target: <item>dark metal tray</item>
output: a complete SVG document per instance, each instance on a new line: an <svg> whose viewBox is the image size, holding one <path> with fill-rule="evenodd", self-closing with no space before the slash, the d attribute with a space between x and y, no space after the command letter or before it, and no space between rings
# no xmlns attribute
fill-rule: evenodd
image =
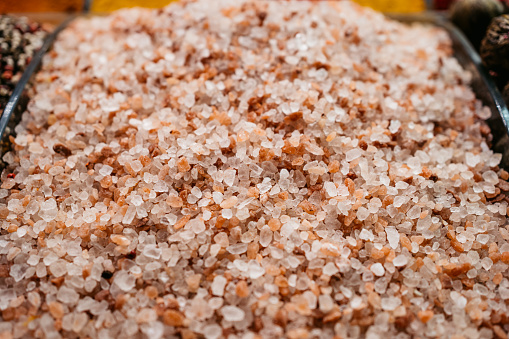
<svg viewBox="0 0 509 339"><path fill-rule="evenodd" d="M412 15L388 15L389 17L404 23L423 23L430 24L444 28L450 35L455 56L463 68L471 72L472 76L471 86L478 99L486 106L491 109L492 115L486 122L491 129L493 137L491 144L494 151L502 154L501 167L509 169L509 111L502 97L493 80L486 69L482 64L480 57L463 34L442 15L434 12L427 12L422 14ZM65 28L75 17L70 17L65 21L53 32L47 37L44 44L35 56L18 83L0 119L0 137L2 144L0 152L1 157L10 147L10 136L14 134L14 128L19 122L23 113L26 109L29 99L27 91L27 84L32 81L40 67L44 54L49 50L60 31ZM0 156L0 169L4 168Z"/></svg>
<svg viewBox="0 0 509 339"><path fill-rule="evenodd" d="M40 68L43 57L51 47L57 36L76 16L71 16L64 20L57 28L47 35L42 46L35 54L17 84L10 98L0 117L0 171L5 165L2 159L4 154L10 149L11 145L10 137L15 135L14 130L16 126L20 121L23 113L25 111L31 96L28 84L34 80L36 74ZM62 21L60 17L55 21Z"/></svg>
<svg viewBox="0 0 509 339"><path fill-rule="evenodd" d="M502 160L500 166L509 170L509 111L507 106L503 99L501 94L489 73L482 63L480 56L461 31L448 21L444 15L434 12L424 12L426 13L411 15L402 15L392 14L387 16L404 23L423 23L438 26L446 30L451 38L454 55L462 67L472 74L471 87L478 99L486 106L490 108L492 115L486 122L490 128L493 136L491 143L491 148L496 152L502 154Z"/></svg>

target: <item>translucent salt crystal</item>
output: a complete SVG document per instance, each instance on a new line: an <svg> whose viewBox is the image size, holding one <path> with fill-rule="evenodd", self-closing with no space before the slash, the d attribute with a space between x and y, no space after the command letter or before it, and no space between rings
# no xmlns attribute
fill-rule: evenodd
<svg viewBox="0 0 509 339"><path fill-rule="evenodd" d="M500 295L500 297L504 300L508 300L509 298L509 288L508 288L501 286L500 286L498 291Z"/></svg>
<svg viewBox="0 0 509 339"><path fill-rule="evenodd" d="M121 246L129 246L131 242L128 238L122 235L118 234L113 234L109 237L112 241L114 243Z"/></svg>
<svg viewBox="0 0 509 339"><path fill-rule="evenodd" d="M204 223L200 218L196 218L191 220L186 224L186 228L190 229L196 234L198 234L204 231L205 231L206 228Z"/></svg>
<svg viewBox="0 0 509 339"><path fill-rule="evenodd" d="M391 120L389 127L389 131L393 134L394 134L398 131L401 126L401 122L398 120ZM397 107L397 103L394 102L396 105Z"/></svg>
<svg viewBox="0 0 509 339"><path fill-rule="evenodd" d="M258 262L254 260L252 260L249 262L248 271L249 277L252 279L257 279L261 277L265 273L265 269L264 268L260 266Z"/></svg>
<svg viewBox="0 0 509 339"><path fill-rule="evenodd" d="M191 93L188 93L184 98L183 104L188 108L192 108L194 106L195 102L195 95Z"/></svg>
<svg viewBox="0 0 509 339"><path fill-rule="evenodd" d="M382 298L381 302L381 306L383 310L389 311L393 311L394 310L399 306L402 304L401 299L400 299L396 297L389 297L387 298Z"/></svg>
<svg viewBox="0 0 509 339"><path fill-rule="evenodd" d="M217 339L221 337L222 337L223 333L222 327L217 324L211 324L206 326L205 326L202 333L205 338L206 339Z"/></svg>
<svg viewBox="0 0 509 339"><path fill-rule="evenodd" d="M407 213L407 217L411 219L416 219L420 217L421 211L421 207L419 206L413 206Z"/></svg>
<svg viewBox="0 0 509 339"><path fill-rule="evenodd" d="M143 198L139 195L133 195L131 199L131 203L135 206L139 206L143 204Z"/></svg>
<svg viewBox="0 0 509 339"><path fill-rule="evenodd" d="M122 291L127 292L134 288L135 284L135 277L131 275L124 271L121 271L117 273L115 277L114 282Z"/></svg>
<svg viewBox="0 0 509 339"><path fill-rule="evenodd" d="M30 255L30 256L27 261L28 264L32 266L34 266L38 264L40 259L41 258L37 255Z"/></svg>
<svg viewBox="0 0 509 339"><path fill-rule="evenodd" d="M75 314L73 320L72 325L71 327L74 332L79 333L87 323L89 319L88 318L87 314L85 313L80 312Z"/></svg>
<svg viewBox="0 0 509 339"><path fill-rule="evenodd" d="M59 277L65 275L67 271L66 264L67 263L63 260L57 260L49 266L49 269L52 275L56 276L54 277Z"/></svg>
<svg viewBox="0 0 509 339"><path fill-rule="evenodd" d="M408 197L402 196L396 196L394 199L393 203L394 207L398 208L400 207L408 201Z"/></svg>
<svg viewBox="0 0 509 339"><path fill-rule="evenodd" d="M216 204L220 204L223 200L224 198L222 193L218 192L213 192L212 195L212 197L214 201Z"/></svg>
<svg viewBox="0 0 509 339"><path fill-rule="evenodd" d="M258 190L259 188L259 193L262 194L268 192L272 187L271 181L270 178L265 178L262 183L258 184L257 185Z"/></svg>
<svg viewBox="0 0 509 339"><path fill-rule="evenodd" d="M219 275L215 277L211 285L211 290L213 295L219 296L223 296L224 294L224 290L227 283L227 279L223 276Z"/></svg>
<svg viewBox="0 0 509 339"><path fill-rule="evenodd" d="M333 309L335 303L331 296L326 294L323 294L318 297L319 308L321 311L326 313Z"/></svg>
<svg viewBox="0 0 509 339"><path fill-rule="evenodd" d="M26 213L31 214L29 215L34 215L39 209L39 205L36 200L31 200L27 206L26 207Z"/></svg>
<svg viewBox="0 0 509 339"><path fill-rule="evenodd" d="M68 304L73 305L77 303L79 299L79 294L74 290L65 286L61 286L57 294L57 299L62 302Z"/></svg>
<svg viewBox="0 0 509 339"><path fill-rule="evenodd" d="M246 252L248 247L248 244L241 243L237 243L227 247L226 250L232 254L241 254Z"/></svg>
<svg viewBox="0 0 509 339"><path fill-rule="evenodd" d="M273 234L269 226L266 225L261 229L260 234L260 239L259 241L261 246L266 247L271 243Z"/></svg>
<svg viewBox="0 0 509 339"><path fill-rule="evenodd" d="M38 142L31 142L28 149L30 153L41 154L43 153L44 149Z"/></svg>
<svg viewBox="0 0 509 339"><path fill-rule="evenodd" d="M361 240L365 240L372 241L374 240L374 236L372 232L370 230L366 229L362 229L360 233L359 232L359 237Z"/></svg>
<svg viewBox="0 0 509 339"><path fill-rule="evenodd" d="M90 209L88 209L84 211L83 216L83 220L88 223L91 223L96 221L96 212Z"/></svg>
<svg viewBox="0 0 509 339"><path fill-rule="evenodd" d="M13 278L14 278L15 282L17 282L21 281L24 277L27 270L28 266L21 264L15 264L10 267L9 275Z"/></svg>
<svg viewBox="0 0 509 339"><path fill-rule="evenodd" d="M235 196L232 196L224 200L220 203L220 207L224 209L229 209L233 207L237 204L238 200L239 199Z"/></svg>
<svg viewBox="0 0 509 339"><path fill-rule="evenodd" d="M133 220L136 214L136 207L132 206L129 206L122 220L122 223L126 224L130 224Z"/></svg>
<svg viewBox="0 0 509 339"><path fill-rule="evenodd" d="M146 257L154 259L158 259L161 257L162 249L157 247L157 245L155 244L146 244L142 252Z"/></svg>
<svg viewBox="0 0 509 339"><path fill-rule="evenodd" d="M479 294L480 295L485 296L489 293L489 289L485 286L482 284L476 283L473 288L473 291Z"/></svg>
<svg viewBox="0 0 509 339"><path fill-rule="evenodd" d="M286 238L290 236L294 231L298 229L299 226L300 225L293 221L289 221L289 222L284 223L280 230L280 232L281 236Z"/></svg>
<svg viewBox="0 0 509 339"><path fill-rule="evenodd" d="M236 174L236 170L230 169L226 170L225 170L223 174L224 175L223 179L224 183L230 187L233 186L235 180Z"/></svg>
<svg viewBox="0 0 509 339"><path fill-rule="evenodd" d="M385 228L385 230L389 244L392 249L396 249L398 246L400 237L399 233L396 229L396 228L392 226L389 226Z"/></svg>
<svg viewBox="0 0 509 339"><path fill-rule="evenodd" d="M59 257L53 252L51 252L46 255L45 255L43 259L43 263L47 266L51 265L53 263L59 259Z"/></svg>
<svg viewBox="0 0 509 339"><path fill-rule="evenodd" d="M7 206L9 211L15 211L13 212L18 213L22 212L22 210L19 212L16 211L21 207L22 207L20 200L16 199L12 199L8 202L8 206Z"/></svg>
<svg viewBox="0 0 509 339"><path fill-rule="evenodd" d="M223 209L221 212L222 217L226 219L231 219L233 215L233 211L230 209Z"/></svg>
<svg viewBox="0 0 509 339"><path fill-rule="evenodd" d="M370 214L368 210L364 207L359 207L359 209L357 211L357 218L362 221L368 218Z"/></svg>
<svg viewBox="0 0 509 339"><path fill-rule="evenodd" d="M336 197L338 194L336 186L333 182L325 182L324 184L324 188L329 196L332 197Z"/></svg>
<svg viewBox="0 0 509 339"><path fill-rule="evenodd" d="M490 170L483 173L482 176L485 181L492 184L498 184L499 180L498 175L493 171Z"/></svg>
<svg viewBox="0 0 509 339"><path fill-rule="evenodd" d="M404 266L408 263L408 259L406 255L401 254L397 256L393 259L393 265L396 267L400 267Z"/></svg>
<svg viewBox="0 0 509 339"><path fill-rule="evenodd" d="M99 174L105 176L109 176L112 172L113 168L111 166L107 165L103 165L103 167L99 170Z"/></svg>
<svg viewBox="0 0 509 339"><path fill-rule="evenodd" d="M339 270L334 263L330 262L323 267L322 272L323 274L328 276L332 276L339 272Z"/></svg>
<svg viewBox="0 0 509 339"><path fill-rule="evenodd" d="M197 187L193 187L191 190L191 194L197 198L200 199L202 196L203 195L201 190Z"/></svg>
<svg viewBox="0 0 509 339"><path fill-rule="evenodd" d="M358 158L362 155L362 150L358 148L354 148L346 152L346 155L345 160L348 162L352 161Z"/></svg>
<svg viewBox="0 0 509 339"><path fill-rule="evenodd" d="M385 270L381 263L376 263L370 266L372 267L370 268L371 272L377 276L382 276L385 274Z"/></svg>
<svg viewBox="0 0 509 339"><path fill-rule="evenodd" d="M142 164L139 160L136 160L130 163L131 167L134 172L138 172L142 170L143 169L143 165Z"/></svg>
<svg viewBox="0 0 509 339"><path fill-rule="evenodd" d="M241 309L235 306L233 306L227 305L229 306L224 306L221 308L221 312L225 320L228 321L234 322L243 320L245 316L245 312Z"/></svg>

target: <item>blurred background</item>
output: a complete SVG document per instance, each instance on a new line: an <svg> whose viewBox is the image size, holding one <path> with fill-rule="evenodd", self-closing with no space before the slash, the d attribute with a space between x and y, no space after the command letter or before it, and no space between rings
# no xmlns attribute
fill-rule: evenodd
<svg viewBox="0 0 509 339"><path fill-rule="evenodd" d="M20 1L12 0L0 0L0 13L40 12L76 12L85 9L89 9L95 12L109 12L124 7L132 7L137 6L155 8L163 7L173 0L24 0ZM416 12L431 8L440 9L446 9L450 4L451 0L353 0L363 5L369 6L378 10L386 12L398 12L403 13Z"/></svg>

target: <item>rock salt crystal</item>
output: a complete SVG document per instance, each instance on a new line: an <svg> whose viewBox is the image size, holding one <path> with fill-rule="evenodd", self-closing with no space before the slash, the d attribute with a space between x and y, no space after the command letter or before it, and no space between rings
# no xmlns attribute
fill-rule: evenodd
<svg viewBox="0 0 509 339"><path fill-rule="evenodd" d="M219 296L223 296L224 294L224 290L227 283L227 279L222 276L219 275L215 277L211 285L211 290L213 295Z"/></svg>
<svg viewBox="0 0 509 339"><path fill-rule="evenodd" d="M233 322L243 320L245 316L245 312L241 309L235 306L227 305L229 306L223 306L221 309L221 313L223 316L225 320Z"/></svg>
<svg viewBox="0 0 509 339"><path fill-rule="evenodd" d="M408 259L405 255L401 254L397 256L393 259L393 265L397 267L401 267L406 265L408 263Z"/></svg>
<svg viewBox="0 0 509 339"><path fill-rule="evenodd" d="M385 270L381 263L376 263L372 265L370 269L373 273L374 274L379 277L384 275L385 274Z"/></svg>

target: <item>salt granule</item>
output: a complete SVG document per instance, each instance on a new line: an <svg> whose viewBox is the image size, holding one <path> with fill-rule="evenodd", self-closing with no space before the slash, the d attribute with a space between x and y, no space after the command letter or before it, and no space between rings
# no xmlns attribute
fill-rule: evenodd
<svg viewBox="0 0 509 339"><path fill-rule="evenodd" d="M241 309L235 306L225 306L221 308L221 312L225 320L230 321L239 321L243 320L245 316L245 312Z"/></svg>

